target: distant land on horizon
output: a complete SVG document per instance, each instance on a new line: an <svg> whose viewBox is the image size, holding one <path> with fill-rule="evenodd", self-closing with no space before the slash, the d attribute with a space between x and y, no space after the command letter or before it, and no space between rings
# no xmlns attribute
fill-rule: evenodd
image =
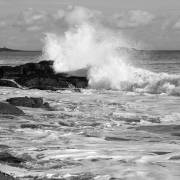
<svg viewBox="0 0 180 180"><path fill-rule="evenodd" d="M160 50L152 50L154 49L150 50L138 49L132 48L120 47L120 50L125 51L129 51L133 52L131 51L138 52L154 52L158 51L162 52L160 51L164 52L167 51L171 52L169 51L175 52L179 52L180 50L162 50L164 49ZM0 52L42 52L42 50L27 50L15 49L4 47L2 48L0 48Z"/></svg>
<svg viewBox="0 0 180 180"><path fill-rule="evenodd" d="M13 49L5 47L1 48L0 47L0 52L41 52L41 50L23 50Z"/></svg>

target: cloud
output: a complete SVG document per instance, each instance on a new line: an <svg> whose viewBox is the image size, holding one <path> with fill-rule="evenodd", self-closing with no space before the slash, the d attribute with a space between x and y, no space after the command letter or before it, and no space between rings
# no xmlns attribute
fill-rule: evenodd
<svg viewBox="0 0 180 180"><path fill-rule="evenodd" d="M117 27L122 28L134 28L136 27L149 25L155 18L155 15L152 14L146 11L138 10L131 10L127 11L124 11L114 15L113 18L113 22L115 23Z"/></svg>
<svg viewBox="0 0 180 180"><path fill-rule="evenodd" d="M60 34L65 32L69 27L74 27L86 22L90 23L95 24L97 29L101 26L105 26L107 29L111 29L115 30L115 33L122 33L130 39L136 40L138 44L140 41L147 42L147 44L155 44L163 42L166 36L170 34L170 38L172 37L175 39L172 34L177 33L180 28L180 20L178 20L178 14L176 17L171 15L158 13L154 14L147 11L139 10L128 10L120 11L115 14L103 14L102 12L95 10L91 10L85 7L77 6L69 6L53 11L38 10L36 9L30 8L23 11L18 14L14 14L0 19L0 29L1 33L0 40L4 40L5 43L10 36L14 36L25 39L27 43L35 41L35 46L39 41L39 45L43 36L47 32Z"/></svg>
<svg viewBox="0 0 180 180"><path fill-rule="evenodd" d="M46 13L42 11L35 11L34 9L30 8L31 9L27 9L27 10L20 13L17 18L16 22L13 22L17 25L22 26L27 25L38 24L38 23L40 24L46 21L47 19L47 13Z"/></svg>
<svg viewBox="0 0 180 180"><path fill-rule="evenodd" d="M7 23L4 21L0 21L0 28L2 28L6 27Z"/></svg>
<svg viewBox="0 0 180 180"><path fill-rule="evenodd" d="M95 10L91 10L87 8L78 6L74 7L73 7L68 10L65 17L65 21L69 24L71 25L76 24L76 25L78 24L82 24L84 22L93 22L97 21L100 17L101 16L101 12Z"/></svg>
<svg viewBox="0 0 180 180"><path fill-rule="evenodd" d="M174 24L173 29L178 30L180 30L180 20L179 20Z"/></svg>
<svg viewBox="0 0 180 180"><path fill-rule="evenodd" d="M34 32L34 31L43 33L46 32L53 31L53 32L57 30L62 32L66 30L69 27L80 24L84 22L90 22L94 23L98 21L100 19L101 13L98 11L89 9L84 7L76 6L74 7L70 6L65 9L60 9L55 12L51 13L43 11L39 11L35 10L32 8L30 8L20 13L16 16L13 21L9 21L9 26L15 28L19 29L21 31L25 31Z"/></svg>

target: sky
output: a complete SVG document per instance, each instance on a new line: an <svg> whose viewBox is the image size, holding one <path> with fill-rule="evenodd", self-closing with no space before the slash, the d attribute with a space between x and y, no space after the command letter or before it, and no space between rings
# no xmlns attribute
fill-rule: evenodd
<svg viewBox="0 0 180 180"><path fill-rule="evenodd" d="M68 29L68 17L74 6L86 7L86 13L77 12L73 15L80 20L83 13L90 19L93 11L93 19L100 19L99 22L117 32L121 32L129 41L129 39L140 49L170 49L180 50L180 0L0 0L0 47L6 46L10 48L32 50L42 50L44 37L46 32L63 33Z"/></svg>

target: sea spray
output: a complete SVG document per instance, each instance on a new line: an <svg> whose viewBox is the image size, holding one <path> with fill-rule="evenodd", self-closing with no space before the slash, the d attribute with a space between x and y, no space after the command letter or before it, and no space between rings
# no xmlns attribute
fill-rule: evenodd
<svg viewBox="0 0 180 180"><path fill-rule="evenodd" d="M56 72L64 72L73 71L85 68L89 69L88 71L89 88L106 89L112 89L119 90L140 92L155 93L163 93L174 94L179 95L180 79L179 75L169 75L165 73L154 73L144 69L134 67L127 62L128 57L118 51L120 47L131 47L125 40L119 32L117 36L117 34L105 27L100 24L89 21L87 17L83 19L81 24L78 20L78 24L74 24L62 35L55 34L51 33L46 34L45 42L44 53L47 59L55 60L53 67Z"/></svg>

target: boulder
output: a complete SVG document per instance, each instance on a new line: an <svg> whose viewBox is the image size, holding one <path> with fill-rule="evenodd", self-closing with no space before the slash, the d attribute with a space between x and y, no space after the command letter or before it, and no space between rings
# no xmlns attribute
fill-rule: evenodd
<svg viewBox="0 0 180 180"><path fill-rule="evenodd" d="M18 83L13 80L7 79L0 79L0 86L12 87L19 88L21 87Z"/></svg>
<svg viewBox="0 0 180 180"><path fill-rule="evenodd" d="M25 162L25 160L21 158L16 157L12 155L7 152L0 152L0 163L5 163L16 166L21 164L21 163Z"/></svg>
<svg viewBox="0 0 180 180"><path fill-rule="evenodd" d="M12 98L5 100L8 102L13 105L18 106L28 107L35 108L50 108L49 103L45 102L47 103L44 103L42 98L26 97L14 97L16 98Z"/></svg>
<svg viewBox="0 0 180 180"><path fill-rule="evenodd" d="M87 77L75 76L69 73L55 73L52 66L53 66L53 61L40 61L42 62L34 63L29 63L22 65L13 67L9 66L1 66L0 69L0 79L12 79L20 85L23 86L30 88L35 88L43 90L55 90L65 88L86 88L88 85ZM13 87L17 87L16 85L6 81L6 82L3 81L0 85L4 86L4 84L7 86Z"/></svg>
<svg viewBox="0 0 180 180"><path fill-rule="evenodd" d="M16 115L24 115L24 112L15 106L7 103L0 102L0 114Z"/></svg>
<svg viewBox="0 0 180 180"><path fill-rule="evenodd" d="M3 172L0 172L0 180L19 180L16 178L12 177L12 176L7 174Z"/></svg>

